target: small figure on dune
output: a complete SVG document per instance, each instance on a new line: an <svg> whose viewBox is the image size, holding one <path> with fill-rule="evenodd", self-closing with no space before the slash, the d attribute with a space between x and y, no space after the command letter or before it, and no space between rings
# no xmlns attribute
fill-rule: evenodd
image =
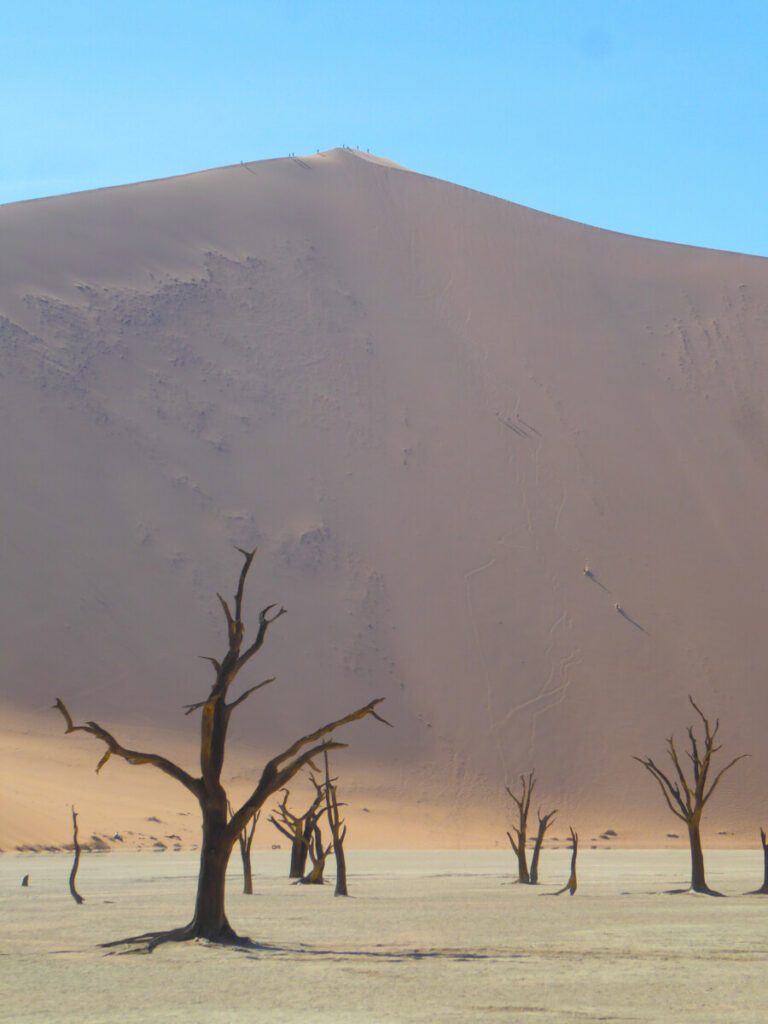
<svg viewBox="0 0 768 1024"><path fill-rule="evenodd" d="M583 575L607 593L611 593L608 589L596 576L588 564L583 568Z"/></svg>
<svg viewBox="0 0 768 1024"><path fill-rule="evenodd" d="M624 614L623 609L619 603L615 603L615 610L620 614Z"/></svg>

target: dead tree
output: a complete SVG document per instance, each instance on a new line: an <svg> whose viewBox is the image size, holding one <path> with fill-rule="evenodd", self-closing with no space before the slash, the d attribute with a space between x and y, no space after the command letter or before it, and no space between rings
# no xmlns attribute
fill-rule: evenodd
<svg viewBox="0 0 768 1024"><path fill-rule="evenodd" d="M546 832L552 823L557 813L557 809L548 812L542 816L541 809L537 810L538 824L538 829L533 852L530 868L530 884L534 885L538 883L538 868L541 851Z"/></svg>
<svg viewBox="0 0 768 1024"><path fill-rule="evenodd" d="M301 884L308 885L324 885L324 872L328 856L331 851L332 845L325 846L320 826L316 823L307 848L312 867L297 881Z"/></svg>
<svg viewBox="0 0 768 1024"><path fill-rule="evenodd" d="M518 861L518 882L530 885L530 875L527 862L527 823L532 793L535 783L534 774L532 770L527 776L521 774L521 792L519 797L507 785L506 790L518 809L518 824L512 827L512 832L507 832L507 836Z"/></svg>
<svg viewBox="0 0 768 1024"><path fill-rule="evenodd" d="M570 896L574 895L577 889L577 881L576 866L578 847L578 835L574 830L572 826L569 826L571 845L572 843L572 853L570 871L570 875L567 883L559 890L552 895L557 896L569 890Z"/></svg>
<svg viewBox="0 0 768 1024"><path fill-rule="evenodd" d="M59 697L54 706L64 717L67 733L81 731L91 734L107 747L98 765L98 772L114 754L132 765L151 765L179 782L198 799L202 818L202 840L197 892L193 916L188 925L168 931L151 932L106 944L111 947L125 944L144 945L149 952L162 942L203 938L216 943L247 945L250 940L238 936L228 921L225 908L226 871L233 848L238 838L267 800L286 785L301 769L328 750L347 746L327 737L342 726L370 716L382 721L376 710L383 698L379 698L301 737L266 763L256 786L240 807L229 815L227 808L227 794L221 779L229 724L232 713L252 694L274 680L270 679L247 688L234 700L228 701L230 687L239 673L262 647L270 625L285 613L285 608L268 605L259 614L257 635L244 649L245 628L242 617L245 582L256 551L241 551L244 561L239 577L233 608L221 595L217 595L226 620L227 648L222 660L207 658L213 665L215 677L207 698L186 706L186 714L201 710L200 775L193 775L164 756L124 747L110 732L94 721L76 726L69 711Z"/></svg>
<svg viewBox="0 0 768 1024"><path fill-rule="evenodd" d="M336 877L335 896L348 896L348 892L345 855L343 846L347 831L346 826L340 816L335 779L330 779L329 760L326 752L324 756L325 764L325 782L324 787L327 815L332 837L332 846L336 863Z"/></svg>
<svg viewBox="0 0 768 1024"><path fill-rule="evenodd" d="M253 894L251 851L253 839L257 822L260 815L260 811L254 815L249 828L247 825L238 836L238 840L243 868L243 893L249 895ZM229 811L231 817L231 805Z"/></svg>
<svg viewBox="0 0 768 1024"><path fill-rule="evenodd" d="M75 882L80 860L81 850L78 839L77 814L73 805L72 808L73 832L73 840L74 860L69 879L69 888L72 896L76 903L80 905L84 902L84 899L79 893L76 888Z"/></svg>
<svg viewBox="0 0 768 1024"><path fill-rule="evenodd" d="M661 770L650 757L634 757L658 783L668 807L687 826L692 864L690 890L715 896L723 895L709 888L706 882L700 830L703 809L725 772L747 755L739 755L722 768L710 784L709 780L712 756L722 748L715 743L719 725L718 719L712 729L709 721L689 695L689 702L701 719L704 729L704 744L701 750L692 725L687 728L690 750L686 752L691 764L692 780L686 777L672 735L667 740L667 752L675 771L671 777Z"/></svg>
<svg viewBox="0 0 768 1024"><path fill-rule="evenodd" d="M288 809L287 804L289 793L286 789L282 800L268 820L291 841L291 858L288 878L300 879L304 876L309 852L318 818L325 810L321 807L323 796L321 791L317 791L313 802L302 815L296 815Z"/></svg>
<svg viewBox="0 0 768 1024"><path fill-rule="evenodd" d="M763 852L764 862L764 880L762 886L758 889L750 892L749 894L768 894L768 841L764 830L761 826L760 831L761 844Z"/></svg>

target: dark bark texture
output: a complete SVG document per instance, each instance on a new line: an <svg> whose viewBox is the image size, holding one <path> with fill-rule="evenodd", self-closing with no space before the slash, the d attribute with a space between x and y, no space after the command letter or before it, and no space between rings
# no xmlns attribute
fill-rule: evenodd
<svg viewBox="0 0 768 1024"><path fill-rule="evenodd" d="M764 830L761 826L760 831L761 844L763 853L764 865L764 878L762 886L748 894L764 894L768 895L768 841Z"/></svg>
<svg viewBox="0 0 768 1024"><path fill-rule="evenodd" d="M565 885L559 890L553 894L557 896L567 891L573 896L577 889L577 874L576 870L578 847L578 834L574 831L573 827L569 827L571 845L572 849L572 853L569 878Z"/></svg>
<svg viewBox="0 0 768 1024"><path fill-rule="evenodd" d="M538 829L533 852L530 868L530 884L534 885L538 883L538 877L540 856L546 832L552 823L557 813L556 809L542 815L541 810L537 811L538 823Z"/></svg>
<svg viewBox="0 0 768 1024"><path fill-rule="evenodd" d="M335 896L348 896L346 861L344 849L344 842L347 832L347 828L340 816L336 780L331 778L327 752L324 756L325 762L325 779L324 790L328 820L332 836L332 845L336 866L336 875Z"/></svg>
<svg viewBox="0 0 768 1024"><path fill-rule="evenodd" d="M78 871L81 852L78 837L77 814L73 805L72 809L73 831L73 845L74 855L73 864L69 879L69 886L70 892L73 898L78 905L83 903L84 899L79 893L76 888L76 876Z"/></svg>

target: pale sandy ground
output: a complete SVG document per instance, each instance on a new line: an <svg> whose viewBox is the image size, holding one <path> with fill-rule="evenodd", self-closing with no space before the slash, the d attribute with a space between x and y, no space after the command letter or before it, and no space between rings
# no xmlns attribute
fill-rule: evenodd
<svg viewBox="0 0 768 1024"><path fill-rule="evenodd" d="M739 895L762 880L762 858L756 852L711 852L708 857L710 882L732 896L727 899L664 895L663 889L685 882L688 866L684 853L586 850L580 857L580 887L575 897L544 898L554 885L532 889L509 884L510 855L485 851L355 853L350 859L352 899L334 899L330 886L317 891L291 886L284 877L286 851L267 851L255 855L256 896L241 896L236 869L230 885L229 912L234 925L265 944L258 953L211 948L201 944L162 947L150 956L105 957L95 943L151 928L184 922L189 915L197 867L193 854L90 855L83 861L78 882L88 902L77 908L66 891L70 862L65 855L5 856L0 859L0 895L3 925L0 1020L23 1024L106 1024L120 1018L138 1022L268 1022L272 1024L452 1022L495 1021L528 1024L605 1021L657 1024L764 1024L768 1002L768 899ZM567 874L567 852L546 853L542 866L545 881L561 881ZM32 875L29 890L18 885L25 871Z"/></svg>

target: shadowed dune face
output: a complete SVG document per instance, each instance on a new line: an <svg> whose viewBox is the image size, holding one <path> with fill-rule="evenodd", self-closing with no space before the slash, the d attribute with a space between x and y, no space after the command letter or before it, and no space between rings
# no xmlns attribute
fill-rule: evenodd
<svg viewBox="0 0 768 1024"><path fill-rule="evenodd" d="M60 757L65 740L47 707L60 692L77 718L97 717L140 747L142 720L175 735L195 730L179 709L207 692L209 666L194 657L224 650L215 592L233 589L240 562L230 545L260 546L246 602L252 618L271 600L287 606L249 677L279 680L243 708L233 734L233 770L245 772L276 744L380 694L396 730L359 726L344 757L382 836L395 828L398 803L407 808L404 842L504 837L504 785L535 766L541 799L568 819L641 837L646 822L661 835L674 825L630 754L663 755L663 737L688 725L687 693L722 722L723 755L751 751L707 808L714 828L757 831L767 759L761 728L766 714L768 503L768 265L764 260L625 237L567 222L341 150L308 158L272 161L0 208L0 455L3 484L2 613L3 687L8 708L33 714ZM76 800L79 767L72 765L70 789Z"/></svg>

